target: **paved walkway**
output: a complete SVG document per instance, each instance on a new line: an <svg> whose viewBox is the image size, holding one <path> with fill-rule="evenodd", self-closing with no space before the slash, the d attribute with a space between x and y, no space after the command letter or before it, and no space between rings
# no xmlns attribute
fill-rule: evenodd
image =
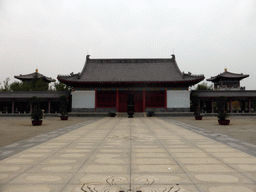
<svg viewBox="0 0 256 192"><path fill-rule="evenodd" d="M243 125L237 125L239 126L234 125L234 119L231 120L231 124L228 126L221 126L217 123L217 119L215 116L214 121L204 120L207 118L203 118L205 119L201 121L195 121L194 117L189 118L190 119L186 124L186 118L179 119L175 118L166 117L162 117L160 118L186 129L190 130L194 132L207 137L214 140L229 146L245 152L256 157L256 145L254 139L255 141L256 132L255 128L256 122L252 122L247 119L242 119L243 123ZM192 120L193 124L197 124L197 127L196 125L192 125L191 120ZM223 134L222 132L226 133L227 134ZM245 140L249 140L248 142ZM249 126L249 129L245 129L248 128ZM236 120L238 119L237 117Z"/></svg>
<svg viewBox="0 0 256 192"><path fill-rule="evenodd" d="M0 191L21 192L41 192L56 191L69 192L73 191L82 192L126 192L130 191L137 192L186 192L252 192L256 191L256 157L199 134L158 118L104 118L86 125L25 150L0 161Z"/></svg>

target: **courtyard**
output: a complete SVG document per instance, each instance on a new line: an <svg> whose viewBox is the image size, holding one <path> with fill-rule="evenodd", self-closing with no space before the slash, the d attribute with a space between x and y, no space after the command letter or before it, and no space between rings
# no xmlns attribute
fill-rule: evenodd
<svg viewBox="0 0 256 192"><path fill-rule="evenodd" d="M196 121L191 117L153 117L149 118L143 117L130 118L120 117L113 118L109 117L102 118L96 117L72 117L65 123L54 117L47 117L41 127L32 127L29 117L1 117L0 138L1 142L0 155L0 191L22 191L26 192L35 191L53 191L64 192L77 191L120 192L124 191L145 192L183 191L194 192L222 192L235 191L251 192L256 191L256 143L254 139L255 135L255 117L230 117L232 123L228 126L218 126L216 117L204 117L202 121ZM15 138L11 142L4 137Z"/></svg>

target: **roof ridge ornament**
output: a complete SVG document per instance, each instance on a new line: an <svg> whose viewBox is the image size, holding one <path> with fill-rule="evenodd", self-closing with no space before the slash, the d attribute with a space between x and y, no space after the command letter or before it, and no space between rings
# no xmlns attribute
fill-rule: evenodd
<svg viewBox="0 0 256 192"><path fill-rule="evenodd" d="M171 61L175 61L175 55L174 54L170 55L172 56Z"/></svg>

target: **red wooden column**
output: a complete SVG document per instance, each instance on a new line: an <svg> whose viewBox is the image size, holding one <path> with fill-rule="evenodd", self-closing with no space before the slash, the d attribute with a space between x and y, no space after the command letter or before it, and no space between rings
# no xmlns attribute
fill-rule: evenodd
<svg viewBox="0 0 256 192"><path fill-rule="evenodd" d="M142 97L143 101L143 112L145 112L146 104L146 91L144 87L143 89L143 93Z"/></svg>
<svg viewBox="0 0 256 192"><path fill-rule="evenodd" d="M165 103L166 113L167 111L167 88L165 91Z"/></svg>
<svg viewBox="0 0 256 192"><path fill-rule="evenodd" d="M232 99L230 99L230 107L229 105L230 109L230 113L234 112L232 110Z"/></svg>
<svg viewBox="0 0 256 192"><path fill-rule="evenodd" d="M248 103L249 113L251 113L251 99L249 97Z"/></svg>
<svg viewBox="0 0 256 192"><path fill-rule="evenodd" d="M33 107L32 103L30 103L30 113L32 113Z"/></svg>
<svg viewBox="0 0 256 192"><path fill-rule="evenodd" d="M95 90L95 111L96 113L97 105L97 87Z"/></svg>
<svg viewBox="0 0 256 192"><path fill-rule="evenodd" d="M51 99L48 99L48 112L50 115L51 107Z"/></svg>
<svg viewBox="0 0 256 192"><path fill-rule="evenodd" d="M14 113L14 105L15 101L16 100L12 99L12 113Z"/></svg>
<svg viewBox="0 0 256 192"><path fill-rule="evenodd" d="M214 99L211 99L211 113L214 113Z"/></svg>
<svg viewBox="0 0 256 192"><path fill-rule="evenodd" d="M119 89L117 87L116 94L116 104L117 112L119 112Z"/></svg>

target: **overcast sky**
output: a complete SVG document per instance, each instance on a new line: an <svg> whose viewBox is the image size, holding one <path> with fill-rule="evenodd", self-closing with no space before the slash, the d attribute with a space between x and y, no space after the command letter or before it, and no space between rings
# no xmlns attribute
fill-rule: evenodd
<svg viewBox="0 0 256 192"><path fill-rule="evenodd" d="M249 74L248 78L241 81L241 86L246 86L246 90L256 89L256 5L255 0L160 0L131 0L127 1L117 0L35 0L0 0L0 80L1 84L8 76L14 81L14 75L33 73L37 67L39 72L49 77L56 79L58 74L67 74L80 72L83 67L86 55L90 54L92 58L170 58L174 51L180 71L189 72L193 74L204 74L206 78L219 74L226 68L231 72Z"/></svg>

